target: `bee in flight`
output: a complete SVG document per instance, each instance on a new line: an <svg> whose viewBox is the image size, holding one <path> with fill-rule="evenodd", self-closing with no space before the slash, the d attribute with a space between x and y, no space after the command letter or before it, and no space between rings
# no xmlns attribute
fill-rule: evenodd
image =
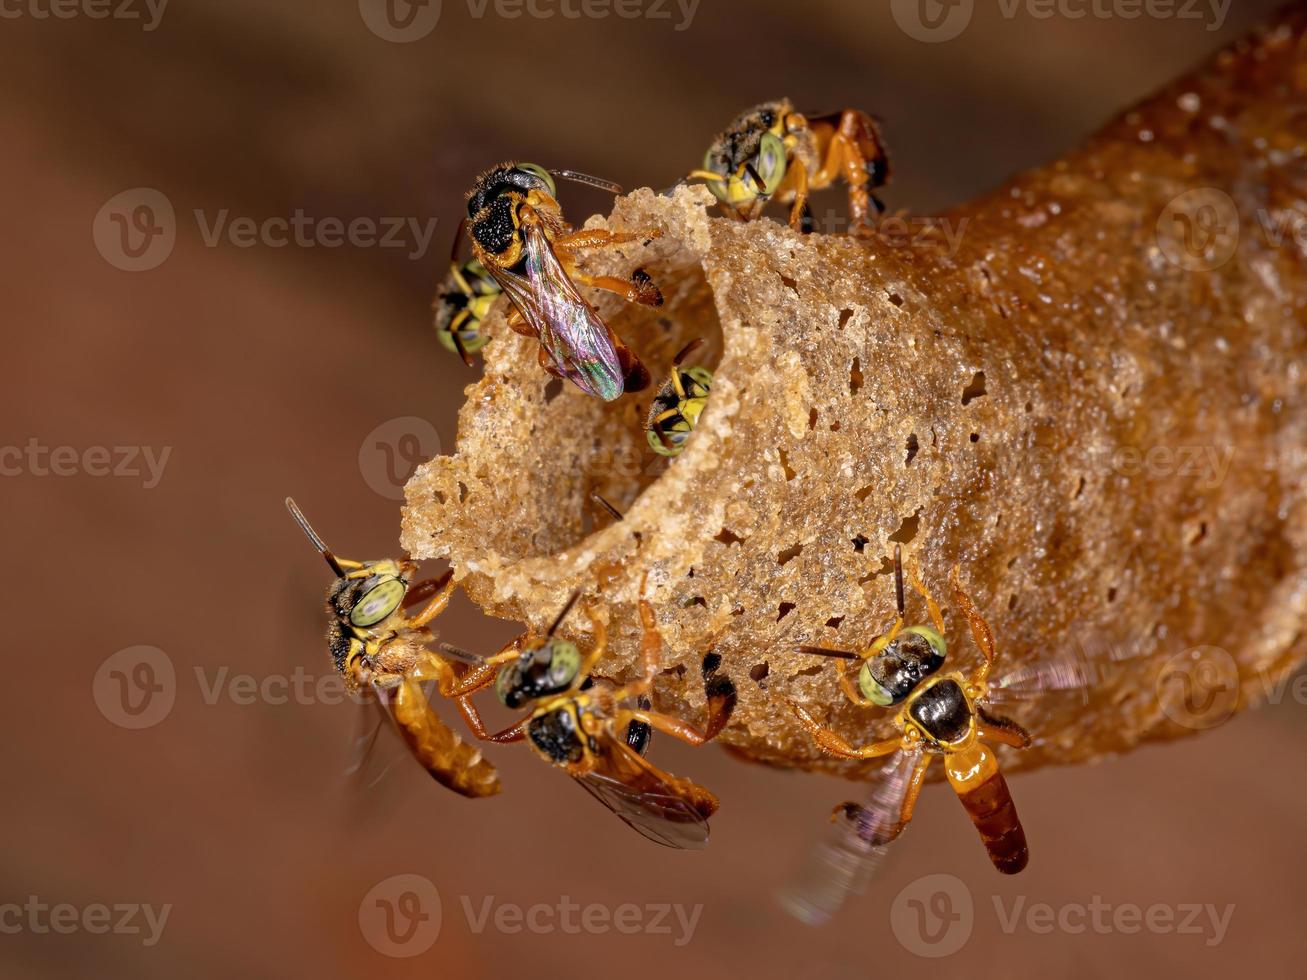
<svg viewBox="0 0 1307 980"><path fill-rule="evenodd" d="M890 175L889 162L876 120L860 110L848 109L832 114L808 117L796 111L787 99L765 103L743 112L714 140L705 157L702 169L691 172L688 179L702 179L727 212L743 220L755 219L769 200L791 205L790 224L795 230L811 231L813 223L808 201L810 192L832 186L840 177L847 183L851 226L866 226L872 209L884 210L873 192L887 183Z"/></svg>
<svg viewBox="0 0 1307 980"><path fill-rule="evenodd" d="M360 692L391 720L412 754L437 782L464 796L476 798L497 794L501 788L495 769L474 745L462 740L433 711L421 684L436 680L445 691L457 684L453 667L429 648L432 636L427 626L445 609L454 589L451 572L439 579L409 584L418 567L412 562L389 559L361 562L340 558L327 548L291 498L285 501L292 516L336 575L327 595L329 649L335 665L352 691ZM408 618L402 610L426 600L430 601L417 615ZM458 701L464 716L476 710L469 701Z"/></svg>
<svg viewBox="0 0 1307 980"><path fill-rule="evenodd" d="M685 359L703 343L702 339L695 339L675 356L670 376L654 399L646 424L646 432L649 445L657 454L674 457L682 452L706 405L713 381L713 372L705 367L697 366L682 370L681 366Z"/></svg>
<svg viewBox="0 0 1307 980"><path fill-rule="evenodd" d="M593 639L588 652L554 635L578 598L574 594L543 637L526 634L467 674L451 693L465 695L493 685L498 698L505 707L530 709L526 717L500 733L488 734L479 718L469 721L478 737L497 743L527 741L538 756L564 771L637 832L657 843L676 848L700 848L708 842L708 818L719 808L716 796L689 780L661 770L642 757L652 730L658 730L696 746L714 739L727 724L736 703L736 690L728 678L714 674L719 661L710 655L704 667L708 723L702 731L682 720L650 710L648 696L659 668L661 638L651 604L642 598L639 605L643 630L640 677L622 686L592 674L606 650L606 627L588 608Z"/></svg>
<svg viewBox="0 0 1307 980"><path fill-rule="evenodd" d="M446 349L459 355L467 366L473 366L472 354L481 350L490 339L482 330L483 323L502 291L495 280L477 260L472 259L460 265L457 261L451 261L451 270L433 304L434 323L439 341Z"/></svg>
<svg viewBox="0 0 1307 980"><path fill-rule="evenodd" d="M910 821L929 766L937 757L943 760L947 778L974 823L994 867L1005 875L1023 871L1028 859L1026 837L990 742L1024 749L1031 743L1029 733L1013 722L990 713L985 706L998 699L1017 699L1055 690L1078 690L1093 682L1087 665L1053 661L1037 669L1026 667L1004 678L989 678L997 656L992 632L963 587L956 565L950 578L955 604L968 623L982 662L969 674L956 671L940 674L948 652L941 609L914 573L913 586L925 601L932 625L906 626L901 550L896 545L894 566L898 615L891 629L862 653L801 645L796 651L858 664L856 678L840 667L839 684L847 697L862 708L902 706L894 720L900 735L859 748L820 724L805 706L790 702L789 708L821 748L838 757L857 760L890 757L867 804L844 803L833 810L838 839L820 855L819 877L783 900L798 917L816 923L830 917L849 891L857 890L872 875L887 845L899 836Z"/></svg>
<svg viewBox="0 0 1307 980"><path fill-rule="evenodd" d="M659 233L612 232L596 229L571 230L556 198L555 176L622 193L617 185L570 171L548 171L532 163L502 163L480 175L467 198L467 224L473 255L514 304L507 323L515 331L540 341L539 362L549 373L572 382L583 391L607 401L647 387L651 378L642 364L576 289L577 284L612 291L632 303L659 307L664 299L645 271L636 268L630 279L583 275L576 267L576 253L585 249L655 238Z"/></svg>

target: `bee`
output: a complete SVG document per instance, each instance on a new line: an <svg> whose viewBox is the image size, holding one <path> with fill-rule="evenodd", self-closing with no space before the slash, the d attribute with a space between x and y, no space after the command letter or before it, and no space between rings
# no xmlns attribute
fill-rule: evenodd
<svg viewBox="0 0 1307 980"><path fill-rule="evenodd" d="M736 690L729 678L715 674L720 660L710 655L703 664L708 722L702 731L688 722L650 710L648 697L659 667L661 638L651 604L642 598L639 606L643 631L640 677L622 686L592 674L606 650L606 628L591 608L587 608L593 640L587 653L555 633L579 597L574 594L542 638L528 633L466 675L456 693L467 694L493 685L498 701L509 709L528 708L526 717L498 734L488 734L479 719L470 722L478 737L497 743L527 741L537 756L565 772L634 830L650 840L669 847L692 849L706 845L709 818L719 808L716 796L690 780L664 772L642 757L653 729L697 746L714 739L728 723L736 702Z"/></svg>
<svg viewBox="0 0 1307 980"><path fill-rule="evenodd" d="M888 183L890 173L889 161L876 120L860 110L847 109L837 113L809 117L797 112L787 99L761 104L742 113L715 139L706 154L702 169L691 172L689 179L703 179L726 211L744 221L758 216L767 202L773 199L791 205L790 226L799 231L810 232L813 224L808 198L811 191L830 187L841 177L848 186L850 218L853 227L866 225L872 208L883 212L883 206L872 192Z"/></svg>
<svg viewBox="0 0 1307 980"><path fill-rule="evenodd" d="M447 727L431 707L421 684L435 680L443 690L453 690L458 678L451 665L427 647L432 638L427 625L444 611L454 590L452 573L409 586L418 568L412 561L388 559L361 562L340 558L328 549L291 498L285 501L291 515L337 576L327 593L328 645L334 664L351 691L361 693L392 721L411 753L437 782L464 796L476 798L497 794L501 788L497 772L478 750ZM426 600L430 601L417 615L408 618L402 610ZM476 711L469 701L459 700L460 712Z"/></svg>
<svg viewBox="0 0 1307 980"><path fill-rule="evenodd" d="M451 269L433 305L435 327L439 341L447 350L457 353L469 367L473 366L472 354L481 350L490 339L482 330L483 322L502 292L497 282L476 259L472 259L464 263L451 262Z"/></svg>
<svg viewBox="0 0 1307 980"><path fill-rule="evenodd" d="M839 685L848 698L861 707L900 707L895 720L900 735L859 748L820 724L806 708L790 701L789 709L822 749L841 758L862 760L891 756L867 804L843 803L833 811L841 838L823 860L828 878L786 901L794 913L809 921L823 921L854 887L852 880L860 863L868 872L910 821L929 765L942 758L948 780L975 825L994 868L1007 875L1024 870L1029 856L1025 834L991 743L1026 749L1032 740L1022 727L987 710L990 702L1053 690L1074 690L1092 683L1094 673L1085 666L1053 661L1041 673L1024 668L1007 678L989 678L996 659L994 635L962 585L958 566L951 571L954 604L967 621L973 641L982 655L981 664L968 674L956 671L941 674L948 652L941 609L914 573L913 585L926 604L931 624L906 626L901 550L896 546L894 564L897 617L891 629L861 653L810 646L797 647L797 652L835 658L858 664L856 679L844 668L839 669Z"/></svg>
<svg viewBox="0 0 1307 980"><path fill-rule="evenodd" d="M582 275L576 268L576 252L586 249L658 237L660 232L634 233L586 229L575 231L566 223L556 197L555 176L621 194L620 186L571 171L548 171L534 164L509 162L494 167L479 176L467 198L467 221L474 256L514 304L507 324L517 332L540 341L539 361L548 373L572 382L585 393L610 401L648 386L650 378L646 369L577 290L576 283L614 292L629 302L658 307L663 297L645 270L635 269L629 281L614 277Z"/></svg>
<svg viewBox="0 0 1307 980"><path fill-rule="evenodd" d="M675 356L669 379L655 396L646 424L646 435L650 447L660 455L675 457L682 452L706 405L713 381L713 372L705 367L697 366L682 370L681 365L690 354L703 344L702 339L695 339Z"/></svg>

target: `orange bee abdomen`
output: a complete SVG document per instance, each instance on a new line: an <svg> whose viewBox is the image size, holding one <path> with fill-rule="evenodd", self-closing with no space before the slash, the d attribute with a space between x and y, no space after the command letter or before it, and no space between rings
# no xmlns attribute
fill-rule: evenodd
<svg viewBox="0 0 1307 980"><path fill-rule="evenodd" d="M977 741L968 749L946 755L946 766L948 779L978 830L992 863L1000 873L1016 874L1025 868L1028 860L1027 841L1006 782L996 763L992 750Z"/></svg>

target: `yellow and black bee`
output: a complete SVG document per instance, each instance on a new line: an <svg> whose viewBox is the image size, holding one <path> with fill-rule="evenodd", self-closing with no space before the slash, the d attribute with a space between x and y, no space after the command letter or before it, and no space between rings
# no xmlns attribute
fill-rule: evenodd
<svg viewBox="0 0 1307 980"><path fill-rule="evenodd" d="M884 210L872 192L889 182L889 162L876 120L860 110L848 109L833 114L806 116L796 111L787 99L757 105L738 116L710 145L702 169L691 172L690 179L702 179L727 211L744 221L756 218L769 200L791 205L790 225L797 230L812 231L812 217L808 202L809 192L830 187L840 178L847 184L852 227L867 225L872 209Z"/></svg>
<svg viewBox="0 0 1307 980"><path fill-rule="evenodd" d="M482 331L483 322L502 292L497 282L477 260L473 259L463 264L451 263L451 269L433 305L435 327L439 341L447 350L457 353L469 367L473 366L472 355L484 347L490 338Z"/></svg>
<svg viewBox="0 0 1307 980"><path fill-rule="evenodd" d="M704 342L697 338L680 351L674 359L669 379L654 398L646 424L646 434L649 445L657 454L674 457L682 452L706 405L713 381L713 372L705 367L697 366L682 370L681 366L685 359Z"/></svg>
<svg viewBox="0 0 1307 980"><path fill-rule="evenodd" d="M591 675L606 649L606 630L601 620L590 614L592 642L587 652L554 634L577 597L573 596L543 638L528 634L465 675L456 692L463 695L493 685L499 701L508 708L529 708L528 716L501 732L489 735L478 718L467 718L477 736L498 743L527 741L536 754L571 777L638 833L657 843L676 848L701 848L708 839L708 818L718 809L718 799L691 780L665 772L642 757L653 729L699 746L716 737L728 723L738 697L732 681L715 673L721 659L711 655L705 659L703 671L708 712L707 726L701 730L682 720L650 710L648 696L658 672L661 640L653 610L647 599L639 601L643 633L640 677L622 686Z"/></svg>
<svg viewBox="0 0 1307 980"><path fill-rule="evenodd" d="M612 232L599 229L574 230L565 221L556 196L555 176L620 193L618 185L569 171L548 171L534 164L507 162L480 174L467 199L467 226L474 256L514 304L507 323L517 332L540 341L539 362L549 373L572 382L583 391L607 401L647 387L651 378L642 364L576 289L577 283L614 292L630 302L659 307L664 298L645 271L636 268L629 280L581 274L576 267L576 252L586 249L659 237L657 232Z"/></svg>
<svg viewBox="0 0 1307 980"><path fill-rule="evenodd" d="M452 666L428 647L433 637L427 626L446 608L454 588L451 574L409 586L418 568L412 561L388 559L361 562L340 558L327 548L290 497L285 502L292 516L336 575L327 596L329 650L335 665L349 687L380 708L386 718L378 717L359 746L365 755L375 739L379 723L394 724L412 754L436 781L464 796L476 798L499 793L501 786L496 770L473 745L460 739L433 711L421 684L437 680L443 692L450 692L458 679ZM404 607L429 599L427 606L414 617L405 616ZM463 716L475 709L469 700L457 698ZM449 649L442 656L454 656Z"/></svg>

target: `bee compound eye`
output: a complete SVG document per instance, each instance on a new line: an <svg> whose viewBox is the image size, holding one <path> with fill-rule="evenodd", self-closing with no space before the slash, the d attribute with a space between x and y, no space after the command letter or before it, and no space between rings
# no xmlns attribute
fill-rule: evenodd
<svg viewBox="0 0 1307 980"><path fill-rule="evenodd" d="M768 195L775 193L784 177L787 169L787 152L783 140L769 132L762 136L755 164L755 168L765 184L761 190Z"/></svg>
<svg viewBox="0 0 1307 980"><path fill-rule="evenodd" d="M383 621L394 613L399 607L407 590L403 581L397 578L385 578L366 591L355 605L350 615L350 624L362 628L369 628Z"/></svg>
<svg viewBox="0 0 1307 980"><path fill-rule="evenodd" d="M879 706L889 706L895 702L893 694L878 682L871 672L871 660L864 662L859 672L858 681L859 690L866 699Z"/></svg>

